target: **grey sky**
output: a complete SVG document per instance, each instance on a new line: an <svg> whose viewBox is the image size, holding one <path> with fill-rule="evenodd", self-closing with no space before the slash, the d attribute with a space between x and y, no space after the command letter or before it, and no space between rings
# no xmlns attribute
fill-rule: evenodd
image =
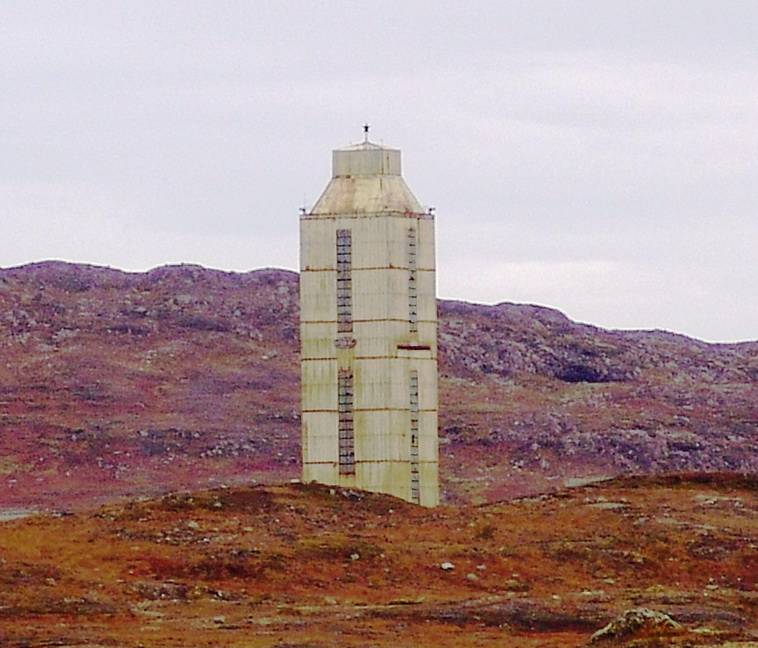
<svg viewBox="0 0 758 648"><path fill-rule="evenodd" d="M0 266L57 258L140 270L170 262L189 262L234 270L297 265L297 209L314 202L330 175L330 149L358 140L364 119L373 124L372 138L403 149L405 177L420 200L437 208L440 295L476 301L522 301L555 306L576 319L610 327L666 328L714 341L758 338L758 2L594 2L394 3L154 2L6 2L0 3L0 221L8 229L0 241Z"/></svg>

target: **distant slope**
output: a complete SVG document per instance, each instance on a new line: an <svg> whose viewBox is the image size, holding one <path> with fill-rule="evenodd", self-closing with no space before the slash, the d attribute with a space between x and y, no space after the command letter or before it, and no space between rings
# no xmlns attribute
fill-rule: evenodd
<svg viewBox="0 0 758 648"><path fill-rule="evenodd" d="M0 272L0 506L67 506L120 496L253 480L279 480L299 476L297 274L280 270L227 273L194 266L169 266L142 273L47 261ZM551 489L571 480L627 473L690 469L757 472L758 402L758 343L716 345L665 332L618 332L575 323L553 309L505 303L495 307L440 300L441 403L441 470L446 501L481 501Z"/></svg>

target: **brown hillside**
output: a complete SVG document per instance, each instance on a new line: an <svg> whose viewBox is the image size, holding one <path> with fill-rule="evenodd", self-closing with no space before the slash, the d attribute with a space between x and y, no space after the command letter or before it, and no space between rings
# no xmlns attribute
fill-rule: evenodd
<svg viewBox="0 0 758 648"><path fill-rule="evenodd" d="M240 487L174 495L60 517L50 515L0 523L0 645L9 648L52 646L311 648L383 646L451 648L483 646L562 648L586 645L592 633L629 609L644 607L674 618L668 625L615 628L624 641L601 644L641 648L727 646L749 648L758 640L757 574L758 504L755 479L699 475L615 481L526 499L485 505L423 509L386 496L315 486Z"/></svg>
<svg viewBox="0 0 758 648"><path fill-rule="evenodd" d="M163 267L146 273L128 273L106 268L46 262L0 272L0 507L65 507L113 497L244 482L280 480L299 476L297 274L278 269L231 274L192 266ZM446 501L485 501L558 488L569 480L672 470L719 470L758 471L755 447L758 428L758 343L715 345L664 332L617 332L576 323L551 308L512 304L488 306L440 300L441 390L441 470Z"/></svg>

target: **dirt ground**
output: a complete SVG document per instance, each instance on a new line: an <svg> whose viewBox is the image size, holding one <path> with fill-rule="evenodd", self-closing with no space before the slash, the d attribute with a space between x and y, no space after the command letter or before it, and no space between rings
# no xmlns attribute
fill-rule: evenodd
<svg viewBox="0 0 758 648"><path fill-rule="evenodd" d="M645 607L667 613L684 627L674 636L633 637L619 646L749 646L758 640L758 501L755 478L726 475L690 475L642 479L626 478L547 495L487 505L422 509L389 497L320 486L241 487L172 495L70 515L39 515L0 523L0 647L64 646L306 648L339 646L446 647L483 646L565 647L586 645L592 633L629 608Z"/></svg>

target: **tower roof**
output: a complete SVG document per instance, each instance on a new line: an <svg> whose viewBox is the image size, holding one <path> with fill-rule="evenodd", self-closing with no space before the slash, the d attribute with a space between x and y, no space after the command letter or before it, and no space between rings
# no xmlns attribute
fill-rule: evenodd
<svg viewBox="0 0 758 648"><path fill-rule="evenodd" d="M343 177L373 175L401 175L401 155L399 150L386 147L366 140L360 143L337 149L333 151L332 166L333 177Z"/></svg>
<svg viewBox="0 0 758 648"><path fill-rule="evenodd" d="M389 148L382 145L366 140L356 144L352 144L335 150L342 151L372 150L374 150ZM395 149L387 149L390 150L397 150Z"/></svg>
<svg viewBox="0 0 758 648"><path fill-rule="evenodd" d="M386 211L420 213L424 210L403 180L401 173L401 151L365 140L363 142L337 149L332 151L332 179L323 193L310 212L310 216L346 214L374 213Z"/></svg>

